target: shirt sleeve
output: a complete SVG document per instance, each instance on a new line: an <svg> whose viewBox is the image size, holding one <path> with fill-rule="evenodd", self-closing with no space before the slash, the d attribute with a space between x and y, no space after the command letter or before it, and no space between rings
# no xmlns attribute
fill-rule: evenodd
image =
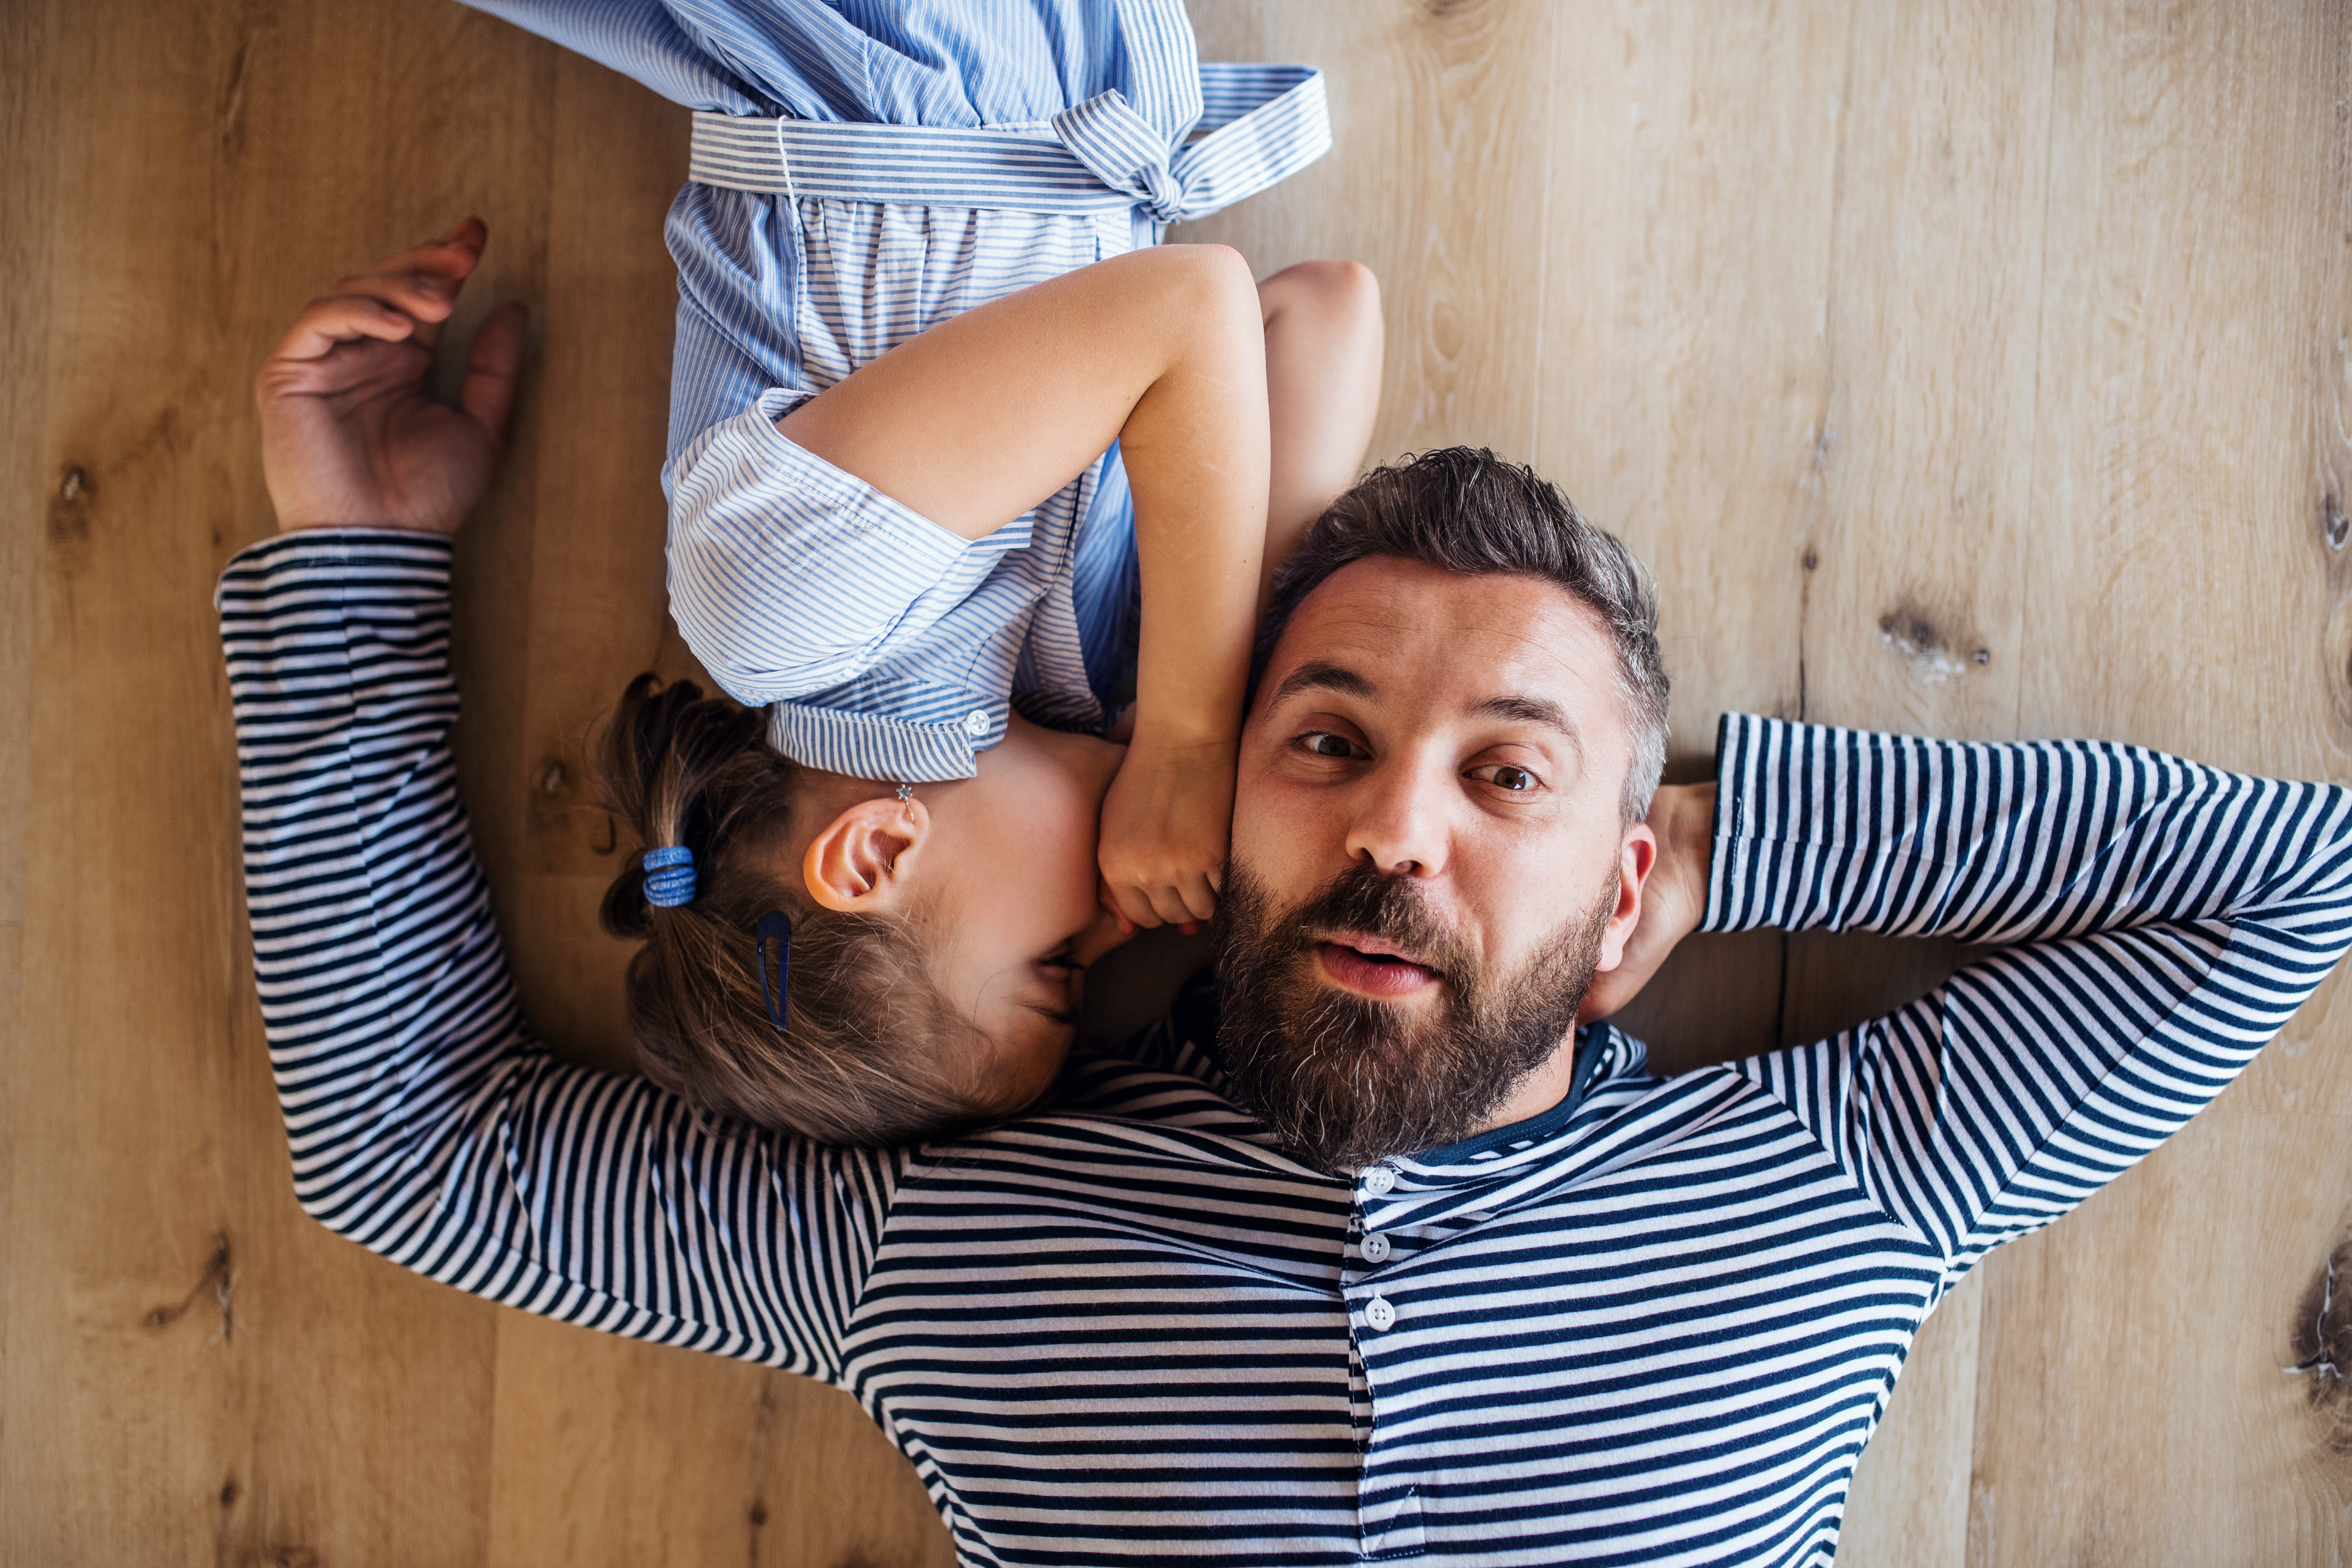
<svg viewBox="0 0 2352 1568"><path fill-rule="evenodd" d="M2352 790L2242 776L2142 749L2086 741L1973 745L1731 716L1723 722L1713 868L1704 930L1818 929L1948 937L1997 949L1914 1004L1832 1038L1738 1063L1737 1069L1788 1104L1871 1200L1941 1247L1953 1278L1995 1246L2056 1219L2120 1174L2218 1096L2323 980L2352 941Z"/></svg>
<svg viewBox="0 0 2352 1568"><path fill-rule="evenodd" d="M237 729L247 885L258 994L302 1206L330 1228L417 1272L511 1306L610 1331L840 1380L843 1328L867 1276L906 1160L762 1135L731 1135L698 1123L682 1101L639 1079L562 1065L533 1041L520 1018L455 785L448 738L458 703L447 660L449 543L431 535L341 531L288 534L243 552L228 564L216 596Z"/></svg>

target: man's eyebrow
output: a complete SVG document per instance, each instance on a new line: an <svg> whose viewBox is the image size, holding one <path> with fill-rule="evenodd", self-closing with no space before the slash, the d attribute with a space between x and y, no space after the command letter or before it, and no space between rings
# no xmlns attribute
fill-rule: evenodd
<svg viewBox="0 0 2352 1568"><path fill-rule="evenodd" d="M1369 679L1354 671L1325 660L1307 660L1284 679L1274 692L1270 701L1277 704L1298 693L1309 690L1322 690L1368 700L1377 696L1377 689Z"/></svg>
<svg viewBox="0 0 2352 1568"><path fill-rule="evenodd" d="M1582 741L1580 732L1561 705L1549 700L1518 695L1506 695L1489 698L1475 705L1470 710L1474 715L1548 728L1556 731L1580 752Z"/></svg>

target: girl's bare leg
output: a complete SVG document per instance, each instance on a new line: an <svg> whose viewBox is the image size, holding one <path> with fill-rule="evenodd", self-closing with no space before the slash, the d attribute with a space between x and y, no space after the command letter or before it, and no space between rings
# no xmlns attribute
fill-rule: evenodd
<svg viewBox="0 0 2352 1568"><path fill-rule="evenodd" d="M1380 289L1374 274L1358 262L1324 260L1302 263L1275 274L1258 285L1265 334L1271 444L1270 486L1265 572L1267 580L1314 520L1356 479L1363 462L1379 405L1383 354Z"/></svg>

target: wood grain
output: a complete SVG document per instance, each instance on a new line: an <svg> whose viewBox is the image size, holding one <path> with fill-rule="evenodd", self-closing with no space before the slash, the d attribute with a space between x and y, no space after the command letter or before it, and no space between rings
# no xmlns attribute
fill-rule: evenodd
<svg viewBox="0 0 2352 1568"><path fill-rule="evenodd" d="M50 214L55 201L55 154L50 119L59 6L41 2L0 10L0 60L6 60L7 90L0 91L0 145L14 150L8 177L0 180L0 495L6 509L0 525L0 1095L13 1100L20 1076L26 1012L23 1005L23 900L26 835L30 797L31 708L37 565L53 496L45 416L49 341L46 326L51 306ZM0 1108L0 1498L24 1495L16 1483L12 1434L28 1419L9 1399L18 1359L28 1348L17 1336L11 1310L16 1117Z"/></svg>
<svg viewBox="0 0 2352 1568"><path fill-rule="evenodd" d="M2348 776L2335 703L2342 672L2323 663L2334 593L2322 476L2341 464L2340 388L2346 329L2347 20L2340 7L2294 6L2237 14L2087 4L2061 10L2055 37L2048 221L2033 454L2035 529L2028 559L2021 731L2088 732L2180 750L2229 766L2313 776ZM2251 1563L2333 1559L2341 1550L2346 1471L2306 1416L2307 1384L2280 1375L2296 1309L2341 1225L2351 1065L2338 1034L2267 1058L2214 1111L2065 1224L1998 1258L1986 1272L1971 1560L2011 1564L2082 1558ZM2290 1043L2341 1016L2339 975L2287 1031Z"/></svg>
<svg viewBox="0 0 2352 1568"><path fill-rule="evenodd" d="M38 612L6 617L5 769L29 776L8 813L0 982L7 986L5 1358L0 1368L0 1558L11 1563L490 1563L518 1542L569 1542L566 1562L642 1563L682 1541L748 1553L747 1488L774 1498L768 1563L941 1561L944 1536L908 1468L847 1397L798 1379L563 1331L551 1353L509 1345L510 1314L420 1280L321 1231L297 1210L250 986L237 874L235 764L208 590L221 560L269 528L247 390L254 365L301 302L339 273L478 211L494 237L455 334L504 296L568 317L535 371L512 460L461 550L461 772L504 914L527 922L522 988L538 1012L585 976L613 995L621 950L580 921L530 921L539 887L566 911L593 908L593 878L547 876L533 837L535 738L584 721L592 685L608 701L645 654L611 638L614 601L635 606L641 650L659 647L658 487L673 292L658 232L683 167L684 131L667 104L460 7L324 3L152 15L126 4L9 14L10 144L7 359L10 587ZM751 1469L705 1462L748 1443L755 1416L772 1436ZM581 1054L612 1057L609 1014ZM640 1510L620 1506L638 1480L658 1489ZM17 872L37 919L16 925ZM570 1467L568 1488L529 1484Z"/></svg>
<svg viewBox="0 0 2352 1568"><path fill-rule="evenodd" d="M681 117L630 83L458 6L373 0L234 0L198 9L28 0L0 9L0 1561L28 1563L946 1563L950 1553L912 1473L847 1397L801 1379L554 1326L428 1285L319 1230L293 1205L241 930L234 756L206 595L226 554L268 530L246 385L271 338L324 280L474 210L493 243L457 331L503 297L531 304L535 346L513 458L461 547L462 776L528 1008L560 1051L620 1065L619 947L593 921L614 848L585 784L583 736L636 668L692 672L663 614L658 485L674 293L658 229L685 161ZM1725 707L1980 737L2101 734L2274 774L2352 778L2352 17L2322 0L2252 8L2046 0L2009 5L1507 0L1198 0L1204 57L1309 60L1329 71L1337 150L1284 187L1176 236L1235 242L1263 272L1309 256L1357 256L1383 278L1391 358L1373 457L1469 440L1533 462L1656 570L1675 678L1674 769L1701 772ZM2287 1378L2326 1258L2352 1268L2352 989L2327 986L2213 1111L2061 1226L1998 1254L1929 1321L1857 1482L1843 1560L1863 1564L2337 1563L2352 1501L2352 1407L2326 1380ZM1948 946L1759 934L1693 942L1628 1016L1675 1068L1820 1035L1916 995L1964 956ZM1134 963L1135 984L1186 960L1171 943Z"/></svg>

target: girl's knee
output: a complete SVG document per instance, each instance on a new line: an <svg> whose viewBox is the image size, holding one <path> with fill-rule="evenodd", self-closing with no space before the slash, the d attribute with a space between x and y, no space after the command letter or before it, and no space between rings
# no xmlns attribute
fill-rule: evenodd
<svg viewBox="0 0 2352 1568"><path fill-rule="evenodd" d="M1319 259L1299 263L1277 272L1259 285L1260 297L1268 319L1279 311L1294 310L1310 314L1333 326L1376 325L1380 320L1381 296L1378 278L1369 267L1354 260Z"/></svg>

